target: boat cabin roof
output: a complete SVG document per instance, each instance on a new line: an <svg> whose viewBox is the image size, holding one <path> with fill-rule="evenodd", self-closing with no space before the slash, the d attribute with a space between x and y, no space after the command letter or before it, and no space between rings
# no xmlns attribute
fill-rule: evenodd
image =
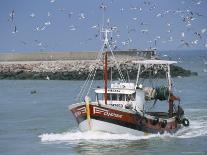
<svg viewBox="0 0 207 155"><path fill-rule="evenodd" d="M135 90L133 89L127 89L113 88L108 88L107 91L108 94L131 94L135 93ZM105 89L101 88L97 88L99 89L95 89L95 93L102 94L106 93L105 92Z"/></svg>
<svg viewBox="0 0 207 155"><path fill-rule="evenodd" d="M133 63L142 64L153 64L162 65L167 64L165 65L175 64L178 62L176 61L162 60L140 60L136 61L132 61Z"/></svg>

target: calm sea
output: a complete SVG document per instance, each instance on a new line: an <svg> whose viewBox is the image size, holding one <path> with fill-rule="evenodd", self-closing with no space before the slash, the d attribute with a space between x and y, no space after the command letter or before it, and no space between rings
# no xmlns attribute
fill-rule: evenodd
<svg viewBox="0 0 207 155"><path fill-rule="evenodd" d="M207 60L207 51L200 52L173 52L159 54L164 57L171 57L172 59L180 61L179 65L198 72L198 76L183 78L181 77L173 79L175 86L175 93L182 98L182 104L185 110L186 114L190 121L190 127L184 128L174 135L165 134L163 135L152 135L140 137L127 134L114 134L94 132L90 132L82 133L78 130L77 125L72 115L68 110L68 105L75 103L75 97L78 93L84 81L21 81L16 80L12 81L0 80L0 154L5 155L35 155L40 154L45 155L88 154L149 154L182 154L186 155L193 154L207 154L207 73L203 72L204 66L204 61ZM101 81L95 81L95 85L101 84ZM32 91L37 93L31 94Z"/></svg>

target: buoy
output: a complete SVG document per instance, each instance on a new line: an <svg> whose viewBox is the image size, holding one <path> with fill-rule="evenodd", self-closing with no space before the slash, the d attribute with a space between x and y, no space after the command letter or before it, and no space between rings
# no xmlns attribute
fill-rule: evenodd
<svg viewBox="0 0 207 155"><path fill-rule="evenodd" d="M159 118L156 118L152 120L152 125L156 125L159 121Z"/></svg>
<svg viewBox="0 0 207 155"><path fill-rule="evenodd" d="M29 93L32 94L36 94L38 92L35 90L33 90Z"/></svg>
<svg viewBox="0 0 207 155"><path fill-rule="evenodd" d="M165 128L167 124L167 120L163 120L161 123L161 127L164 128Z"/></svg>
<svg viewBox="0 0 207 155"><path fill-rule="evenodd" d="M184 118L182 120L183 127L184 125L186 127L190 125L188 124L190 124L188 119Z"/></svg>

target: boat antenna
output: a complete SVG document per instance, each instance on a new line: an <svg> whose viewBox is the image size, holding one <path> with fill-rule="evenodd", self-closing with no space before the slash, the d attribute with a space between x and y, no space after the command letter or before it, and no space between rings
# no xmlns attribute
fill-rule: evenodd
<svg viewBox="0 0 207 155"><path fill-rule="evenodd" d="M105 12L107 7L108 6L104 5L103 1L100 6L100 8L102 11L102 25L101 30L103 30L105 23ZM101 36L100 34L100 38L101 40ZM101 31L100 32L101 34Z"/></svg>

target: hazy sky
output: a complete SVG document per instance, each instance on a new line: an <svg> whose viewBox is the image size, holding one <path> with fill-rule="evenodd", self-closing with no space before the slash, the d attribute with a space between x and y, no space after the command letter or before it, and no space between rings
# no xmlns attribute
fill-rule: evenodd
<svg viewBox="0 0 207 155"><path fill-rule="evenodd" d="M154 47L160 50L207 49L207 0L121 0L37 0L1 0L0 5L0 52L27 52L50 51L95 51L101 49L101 43L99 35L100 28L103 24L103 11L105 14L105 24L110 20L110 26L115 27L113 34L114 46L118 49L145 49ZM106 7L105 11L101 10L102 2Z"/></svg>

